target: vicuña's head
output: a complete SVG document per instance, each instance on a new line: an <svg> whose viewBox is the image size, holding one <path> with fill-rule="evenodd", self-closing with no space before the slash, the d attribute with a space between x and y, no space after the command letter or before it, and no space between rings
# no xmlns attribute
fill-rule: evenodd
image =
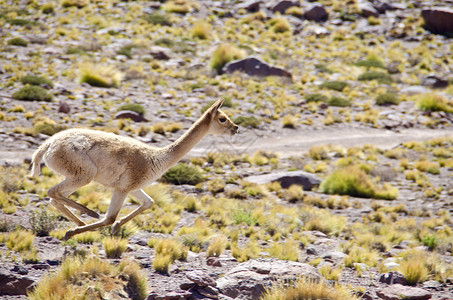
<svg viewBox="0 0 453 300"><path fill-rule="evenodd" d="M231 121L225 113L219 109L223 103L225 99L221 98L214 103L206 112L205 115L210 121L209 134L228 134L233 135L239 132L238 125Z"/></svg>

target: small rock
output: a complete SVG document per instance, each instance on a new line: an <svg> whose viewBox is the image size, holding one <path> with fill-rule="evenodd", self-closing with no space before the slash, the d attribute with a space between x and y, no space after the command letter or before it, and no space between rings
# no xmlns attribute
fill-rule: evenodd
<svg viewBox="0 0 453 300"><path fill-rule="evenodd" d="M402 299L409 300L421 300L430 299L432 295L431 293L427 291L420 288L414 287L404 286L400 284L394 284L377 291L377 295L382 299L389 300L398 300Z"/></svg>
<svg viewBox="0 0 453 300"><path fill-rule="evenodd" d="M367 17L373 16L374 17L378 17L379 15L379 13L370 3L366 2L361 2L357 4L359 10L362 16Z"/></svg>
<svg viewBox="0 0 453 300"><path fill-rule="evenodd" d="M431 280L423 282L423 288L434 289L438 289L442 287L442 283L439 282L434 280Z"/></svg>
<svg viewBox="0 0 453 300"><path fill-rule="evenodd" d="M392 284L398 284L405 285L408 283L407 282L403 274L400 273L395 271L392 271L381 275L379 278L379 282L383 283Z"/></svg>
<svg viewBox="0 0 453 300"><path fill-rule="evenodd" d="M25 275L28 274L28 270L24 267L20 265L16 265L10 270L13 272L15 272L21 275Z"/></svg>
<svg viewBox="0 0 453 300"><path fill-rule="evenodd" d="M436 89L440 89L445 88L449 85L449 81L438 76L434 75L429 75L431 76L428 76L422 80L421 85L430 87Z"/></svg>
<svg viewBox="0 0 453 300"><path fill-rule="evenodd" d="M133 111L125 110L121 111L120 111L114 115L114 119L130 119L134 121L135 122L148 122L148 120L139 114Z"/></svg>
<svg viewBox="0 0 453 300"><path fill-rule="evenodd" d="M440 34L448 36L453 36L453 10L449 8L436 7L429 9L423 9L421 14L425 22L425 27L432 32L436 34Z"/></svg>
<svg viewBox="0 0 453 300"><path fill-rule="evenodd" d="M294 1L282 0L284 1L279 1L270 7L270 10L275 13L275 12L279 12L281 14L285 14L286 10L292 7L299 7L300 5L298 1Z"/></svg>
<svg viewBox="0 0 453 300"><path fill-rule="evenodd" d="M188 279L192 281L198 285L202 287L207 286L213 286L215 287L217 285L215 280L209 275L204 272L199 270L194 270L196 271L190 271L185 274Z"/></svg>
<svg viewBox="0 0 453 300"><path fill-rule="evenodd" d="M318 3L313 3L310 5L306 7L304 14L304 18L308 20L312 20L318 22L322 22L327 20L329 15L325 8L322 4Z"/></svg>
<svg viewBox="0 0 453 300"><path fill-rule="evenodd" d="M400 93L403 94L412 95L424 93L429 93L430 91L429 89L423 86L408 86L410 87L405 87L400 90Z"/></svg>
<svg viewBox="0 0 453 300"><path fill-rule="evenodd" d="M250 12L258 12L260 9L260 5L262 4L262 0L250 0L252 1L248 1L241 3L237 5L237 9L244 9Z"/></svg>
<svg viewBox="0 0 453 300"><path fill-rule="evenodd" d="M339 260L344 259L346 256L346 254L342 252L336 251L332 251L334 252L329 252L323 255L322 258L326 259Z"/></svg>
<svg viewBox="0 0 453 300"><path fill-rule="evenodd" d="M188 291L180 291L176 292L170 292L163 295L162 295L155 293L150 294L147 298L147 300L178 300L189 299L190 296L191 298L192 293Z"/></svg>
<svg viewBox="0 0 453 300"><path fill-rule="evenodd" d="M214 299L218 299L219 292L216 288L209 286L204 286L206 287L201 287L197 288L197 291L202 295L209 298Z"/></svg>
<svg viewBox="0 0 453 300"><path fill-rule="evenodd" d="M249 57L244 59L233 61L226 64L223 68L223 73L227 73L230 74L236 72L234 71L239 71L251 76L265 77L268 76L277 76L286 77L292 79L292 74L289 72L280 68L271 66L263 62L258 59L253 57Z"/></svg>
<svg viewBox="0 0 453 300"><path fill-rule="evenodd" d="M219 258L217 257L209 257L206 262L208 266L211 266L222 267L222 264Z"/></svg>
<svg viewBox="0 0 453 300"><path fill-rule="evenodd" d="M60 101L58 111L59 112L67 114L69 113L71 109L69 105L65 102L64 101Z"/></svg>
<svg viewBox="0 0 453 300"><path fill-rule="evenodd" d="M149 53L154 59L161 60L168 60L172 57L171 56L168 49L164 47L155 46L151 48Z"/></svg>
<svg viewBox="0 0 453 300"><path fill-rule="evenodd" d="M258 184L264 184L272 182L279 182L282 188L287 188L294 184L301 185L303 189L308 191L319 185L321 181L317 176L307 172L301 171L290 171L286 172L279 172L268 174L263 175L251 176L244 178L247 181Z"/></svg>
<svg viewBox="0 0 453 300"><path fill-rule="evenodd" d="M180 284L180 288L183 290L189 290L194 287L196 286L196 284L192 282L186 282L188 283L184 283Z"/></svg>

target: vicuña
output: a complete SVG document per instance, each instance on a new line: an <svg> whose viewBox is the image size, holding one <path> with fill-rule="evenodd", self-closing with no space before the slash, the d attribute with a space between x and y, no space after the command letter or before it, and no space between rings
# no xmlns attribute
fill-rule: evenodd
<svg viewBox="0 0 453 300"><path fill-rule="evenodd" d="M84 129L69 129L56 134L43 143L33 154L31 176L37 176L40 172L40 163L43 158L48 167L64 176L64 180L48 190L48 195L51 199L51 203L63 214L79 226L69 230L65 234L65 241L76 234L113 224L112 229L114 235L122 225L153 205L154 201L141 188L147 186L157 179L167 170L176 163L186 154L207 134L228 134L233 135L238 132L238 126L231 121L224 112L219 109L225 100L219 99L178 139L170 145L160 148L152 147L134 139L100 131ZM113 189L113 195L107 212L104 218L98 221L87 225L67 207L72 207L92 217L99 218L98 214L85 206L68 198L70 194L91 181L95 181ZM128 194L140 201L141 205L129 214L115 222L118 214Z"/></svg>

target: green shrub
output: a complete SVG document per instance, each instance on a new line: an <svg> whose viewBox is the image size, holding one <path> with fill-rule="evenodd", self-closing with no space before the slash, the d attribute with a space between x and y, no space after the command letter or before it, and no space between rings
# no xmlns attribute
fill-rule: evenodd
<svg viewBox="0 0 453 300"><path fill-rule="evenodd" d="M66 129L67 127L63 125L59 125L54 123L42 122L37 122L37 123L33 125L32 131L32 135L35 135L39 133L51 136L61 131Z"/></svg>
<svg viewBox="0 0 453 300"><path fill-rule="evenodd" d="M430 235L426 235L422 237L422 239L423 245L429 248L429 250L433 250L436 248L438 241L435 235L431 234Z"/></svg>
<svg viewBox="0 0 453 300"><path fill-rule="evenodd" d="M368 175L359 167L354 165L341 168L336 170L327 177L320 185L320 191L324 193L331 194L349 195L350 196L368 198L378 198L391 200L397 198L397 189L385 184L384 188L380 190L374 185Z"/></svg>
<svg viewBox="0 0 453 300"><path fill-rule="evenodd" d="M372 67L377 68L385 69L385 67L384 63L380 60L376 58L368 58L364 60L361 60L355 63L356 66L360 66L365 67L368 69Z"/></svg>
<svg viewBox="0 0 453 300"><path fill-rule="evenodd" d="M163 46L170 47L174 46L175 42L172 40L168 38L160 38L154 41L156 42L153 42L157 45Z"/></svg>
<svg viewBox="0 0 453 300"><path fill-rule="evenodd" d="M32 85L28 85L23 87L12 95L13 98L18 100L39 101L45 101L50 102L53 98L53 96L47 92L47 90L39 86Z"/></svg>
<svg viewBox="0 0 453 300"><path fill-rule="evenodd" d="M25 19L12 19L8 21L11 25L21 26L25 26L34 23L30 21Z"/></svg>
<svg viewBox="0 0 453 300"><path fill-rule="evenodd" d="M367 71L360 75L359 74L358 80L363 81L367 81L376 80L381 83L385 83L389 84L389 83L393 82L392 78L389 74L375 71Z"/></svg>
<svg viewBox="0 0 453 300"><path fill-rule="evenodd" d="M106 237L102 240L102 244L104 248L107 258L116 258L116 259L120 258L127 248L127 246L128 240L117 237Z"/></svg>
<svg viewBox="0 0 453 300"><path fill-rule="evenodd" d="M205 180L202 174L198 168L189 165L185 163L179 163L179 164L171 168L165 173L163 174L163 178L166 182L178 185L186 184L195 185Z"/></svg>
<svg viewBox="0 0 453 300"><path fill-rule="evenodd" d="M80 83L86 83L92 86L97 87L102 87L106 88L115 87L119 86L122 78L122 74L115 67L111 66L106 66L86 64L80 68L80 77L79 79Z"/></svg>
<svg viewBox="0 0 453 300"><path fill-rule="evenodd" d="M334 90L339 91L343 91L344 88L349 85L345 82L341 81L326 81L320 85L321 88L325 88Z"/></svg>
<svg viewBox="0 0 453 300"><path fill-rule="evenodd" d="M375 103L378 105L397 105L401 102L400 101L398 97L395 93L383 93L385 94L378 95L375 100Z"/></svg>
<svg viewBox="0 0 453 300"><path fill-rule="evenodd" d="M30 217L29 222L32 229L34 233L38 236L48 236L51 231L58 227L58 216L46 208L41 209L32 211Z"/></svg>
<svg viewBox="0 0 453 300"><path fill-rule="evenodd" d="M146 16L144 18L148 23L156 25L169 26L173 25L172 24L172 23L168 17L168 16L157 12L153 12L153 13Z"/></svg>
<svg viewBox="0 0 453 300"><path fill-rule="evenodd" d="M291 31L291 26L287 19L283 17L278 17L269 21L270 29L272 32L277 33L282 33L286 32Z"/></svg>
<svg viewBox="0 0 453 300"><path fill-rule="evenodd" d="M323 102L327 101L328 98L324 95L317 93L313 93L315 94L306 94L304 97L307 102L318 102L322 101Z"/></svg>
<svg viewBox="0 0 453 300"><path fill-rule="evenodd" d="M212 58L210 64L211 68L215 70L220 74L222 71L223 66L229 62L237 59L241 59L245 57L246 53L244 50L230 44L220 44L213 53Z"/></svg>
<svg viewBox="0 0 453 300"><path fill-rule="evenodd" d="M442 96L438 94L423 94L416 102L416 107L421 110L424 111L442 111L446 112L453 113L453 105L449 104L445 97Z"/></svg>
<svg viewBox="0 0 453 300"><path fill-rule="evenodd" d="M116 53L119 55L123 55L130 59L132 58L132 49L138 47L138 45L133 44L129 44L121 47Z"/></svg>
<svg viewBox="0 0 453 300"><path fill-rule="evenodd" d="M28 46L28 41L19 37L14 37L16 38L9 39L7 42L8 45L19 46L25 47Z"/></svg>
<svg viewBox="0 0 453 300"><path fill-rule="evenodd" d="M333 73L335 73L324 64L315 64L315 68L319 71L330 74Z"/></svg>
<svg viewBox="0 0 453 300"><path fill-rule="evenodd" d="M330 106L334 106L343 107L351 106L352 104L350 100L345 98L334 96L330 98L329 98L326 103Z"/></svg>
<svg viewBox="0 0 453 300"><path fill-rule="evenodd" d="M258 119L252 116L248 117L244 116L238 116L232 121L236 124L245 127L249 127L256 128L260 125L261 121Z"/></svg>
<svg viewBox="0 0 453 300"><path fill-rule="evenodd" d="M125 111L123 110L133 111L137 113L142 116L145 114L145 110L143 106L139 104L131 103L123 105L118 108L118 111Z"/></svg>
<svg viewBox="0 0 453 300"><path fill-rule="evenodd" d="M40 76L31 75L27 75L21 78L21 82L24 84L36 85L37 86L46 85L50 87L53 87L54 85L52 81L44 77Z"/></svg>

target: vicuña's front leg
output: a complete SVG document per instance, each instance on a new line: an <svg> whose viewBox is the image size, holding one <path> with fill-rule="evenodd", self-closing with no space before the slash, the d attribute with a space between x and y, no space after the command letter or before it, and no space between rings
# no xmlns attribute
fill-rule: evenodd
<svg viewBox="0 0 453 300"><path fill-rule="evenodd" d="M122 206L127 195L127 192L123 192L118 190L115 190L112 197L108 210L105 216L102 220L84 226L80 226L74 229L68 230L65 235L64 240L67 240L73 236L80 233L98 228L104 226L110 225L114 223L117 216Z"/></svg>
<svg viewBox="0 0 453 300"><path fill-rule="evenodd" d="M131 195L139 200L142 204L135 210L128 215L122 218L118 221L116 221L112 227L112 232L113 234L117 233L120 227L133 218L145 210L149 208L153 205L154 201L154 200L141 189L131 192Z"/></svg>

